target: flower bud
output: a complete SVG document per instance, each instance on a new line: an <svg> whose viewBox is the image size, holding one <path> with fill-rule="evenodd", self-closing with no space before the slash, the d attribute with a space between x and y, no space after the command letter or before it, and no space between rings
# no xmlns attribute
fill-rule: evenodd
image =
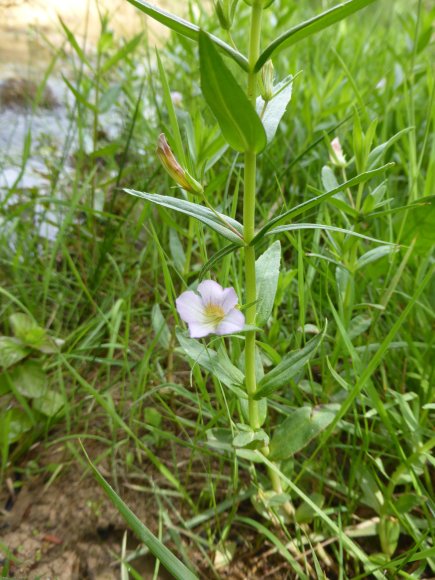
<svg viewBox="0 0 435 580"><path fill-rule="evenodd" d="M268 60L265 64L261 70L261 96L265 102L271 101L273 97L274 79L274 69L272 61Z"/></svg>
<svg viewBox="0 0 435 580"><path fill-rule="evenodd" d="M382 516L378 525L378 532L381 545L384 555L385 553L388 557L392 557L397 548L400 532L400 524L398 520L391 516L385 515Z"/></svg>
<svg viewBox="0 0 435 580"><path fill-rule="evenodd" d="M166 171L174 180L181 187L187 191L194 194L203 194L203 186L191 176L179 163L175 157L168 143L164 134L163 133L159 135L157 148L156 151L159 158Z"/></svg>
<svg viewBox="0 0 435 580"><path fill-rule="evenodd" d="M220 26L225 30L230 30L233 22L235 10L238 0L215 0L214 5L216 14L219 20Z"/></svg>
<svg viewBox="0 0 435 580"><path fill-rule="evenodd" d="M330 160L333 165L343 168L346 167L347 163L338 137L335 137L331 143L331 147Z"/></svg>

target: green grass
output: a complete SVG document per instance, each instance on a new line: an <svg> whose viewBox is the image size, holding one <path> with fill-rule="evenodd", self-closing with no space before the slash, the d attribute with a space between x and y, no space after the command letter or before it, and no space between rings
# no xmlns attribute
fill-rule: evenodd
<svg viewBox="0 0 435 580"><path fill-rule="evenodd" d="M213 564L215 552L235 540L235 560L272 550L273 566L285 562L289 577L382 577L429 578L435 574L432 479L433 415L433 233L435 226L433 205L414 205L434 193L435 173L433 42L430 35L434 11L423 3L380 0L361 13L280 53L273 62L279 78L301 71L294 82L292 100L272 146L259 158L258 229L274 217L355 176L391 162L392 167L342 193L352 198L353 208L334 197L296 217L294 222L331 225L384 241L385 246L335 231L304 229L280 234L283 260L273 318L258 341L266 369L309 339L312 327L329 329L313 363L270 398L269 409L273 426L298 406L334 404L339 410L332 424L279 470L299 514L298 523L277 523L273 505L256 501L261 517L248 500L270 489L261 457L255 473L250 462L216 441L208 446L207 436L243 420L238 400L231 391L196 365L188 364L175 336L175 297L199 277L202 266L226 245L220 237L193 220L126 195L121 187L176 196L154 152L158 134L164 131L193 174L208 183L207 197L219 211L240 219L239 191L243 189L240 158L225 150L212 115L199 95L197 47L189 39L171 38L160 51L161 67L146 45L146 35L128 44L111 37L110 22L104 19L98 49L86 55L66 29L69 51L55 55L76 96L71 128L78 136L78 148L54 152L49 164L52 185L42 201L63 209L64 220L55 242L40 239L31 222L40 191L9 191L20 199L10 207L0 201L0 333L11 337L10 314L24 312L65 343L60 353L46 355L33 349L30 357L43 363L49 387L61 395L64 405L56 415L38 412L31 400L0 382L2 477L17 469L26 472L28 448L37 440L49 447L63 441L84 470L79 444L97 437L106 451L91 461L111 459L112 485L123 496L123 481L140 479L144 495L155 495L163 542L202 578L220 577ZM274 34L332 4L327 2L293 3L277 0L265 19L264 46ZM211 277L241 293L243 271L234 251L211 265ZM101 113L121 109L124 126L114 142L101 135ZM350 164L343 174L329 163L328 139L338 135ZM247 8L240 2L240 23L232 36L244 52ZM74 171L66 184L58 180L60 165L72 155ZM171 111L169 90L181 92L183 101L175 119ZM232 362L239 363L244 340L228 343ZM201 10L198 23L219 36L217 25ZM370 157L368 153L387 141L389 146ZM223 339L213 338L209 345L217 351ZM122 555L134 567L134 552ZM90 137L91 151L85 148L85 136Z"/></svg>

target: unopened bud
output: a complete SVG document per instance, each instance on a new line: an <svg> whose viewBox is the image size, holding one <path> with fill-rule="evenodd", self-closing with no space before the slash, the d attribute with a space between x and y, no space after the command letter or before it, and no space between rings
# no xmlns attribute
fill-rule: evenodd
<svg viewBox="0 0 435 580"><path fill-rule="evenodd" d="M215 11L217 16L219 20L220 26L225 30L230 30L233 22L235 10L238 0L214 0Z"/></svg>
<svg viewBox="0 0 435 580"><path fill-rule="evenodd" d="M331 141L331 148L332 150L330 154L330 160L333 165L343 168L346 167L347 164L338 136Z"/></svg>
<svg viewBox="0 0 435 580"><path fill-rule="evenodd" d="M391 516L385 515L382 516L378 525L378 529L379 537L383 553L387 555L388 557L392 557L397 548L400 532L400 524L398 520Z"/></svg>
<svg viewBox="0 0 435 580"><path fill-rule="evenodd" d="M194 194L203 194L203 188L200 183L193 178L179 163L175 157L168 143L164 134L163 133L159 135L157 148L156 151L161 162L167 172L178 185L187 191Z"/></svg>
<svg viewBox="0 0 435 580"><path fill-rule="evenodd" d="M274 79L274 69L272 61L268 60L263 67L261 71L261 95L264 101L268 102L273 99Z"/></svg>

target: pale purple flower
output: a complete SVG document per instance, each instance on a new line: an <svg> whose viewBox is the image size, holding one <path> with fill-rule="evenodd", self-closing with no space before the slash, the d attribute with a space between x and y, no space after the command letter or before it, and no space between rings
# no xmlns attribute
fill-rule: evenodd
<svg viewBox="0 0 435 580"><path fill-rule="evenodd" d="M186 291L179 296L176 301L177 310L180 316L188 325L191 338L201 338L213 333L220 335L235 333L244 329L245 317L236 307L238 303L238 298L234 288L223 288L216 282L212 280L205 280L198 285L198 294L192 291Z"/></svg>

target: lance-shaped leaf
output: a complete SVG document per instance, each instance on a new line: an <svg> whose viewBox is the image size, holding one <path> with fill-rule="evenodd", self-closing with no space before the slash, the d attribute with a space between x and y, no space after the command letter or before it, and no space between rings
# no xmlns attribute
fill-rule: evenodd
<svg viewBox="0 0 435 580"><path fill-rule="evenodd" d="M260 56L255 66L255 70L259 71L266 62L274 54L283 49L293 45L309 36L318 32L334 24L365 7L374 2L376 0L349 0L330 9L286 31L270 44L266 48Z"/></svg>
<svg viewBox="0 0 435 580"><path fill-rule="evenodd" d="M230 361L224 351L218 352L202 344L197 340L188 338L178 331L177 336L179 342L182 349L194 362L217 378L225 385L230 388L243 386L244 381L244 374L236 367ZM245 393L242 395L246 397Z"/></svg>
<svg viewBox="0 0 435 580"><path fill-rule="evenodd" d="M373 168L382 158L388 149L397 141L404 135L415 129L412 127L407 127L398 132L387 141L376 147L370 152L368 159L368 164L369 168Z"/></svg>
<svg viewBox="0 0 435 580"><path fill-rule="evenodd" d="M275 298L280 270L281 250L280 242L276 241L257 259L255 268L256 272L257 304L257 309L256 324L260 326L266 323L271 314Z"/></svg>
<svg viewBox="0 0 435 580"><path fill-rule="evenodd" d="M209 36L201 30L199 38L200 70L201 74L201 86L204 97L216 118L225 138L234 149L240 152L250 151L258 153L266 146L267 141L265 131L261 121L248 98L222 59Z"/></svg>
<svg viewBox="0 0 435 580"><path fill-rule="evenodd" d="M270 100L266 102L261 96L258 97L256 103L256 109L261 118L266 134L268 144L272 141L275 135L280 122L290 101L292 93L293 77L291 75L285 79L273 88L275 96Z"/></svg>
<svg viewBox="0 0 435 580"><path fill-rule="evenodd" d="M327 325L326 323L323 332L313 338L301 349L290 353L273 369L265 375L258 385L258 389L254 398L259 399L266 397L285 385L301 371L305 365L316 353L319 346L322 341L326 331Z"/></svg>
<svg viewBox="0 0 435 580"><path fill-rule="evenodd" d="M395 164L393 163L389 163L374 170L362 173L351 179L343 183L336 188L308 200L272 219L257 233L251 242L251 245L256 245L266 234L272 227L286 218L288 219L293 218L314 207L320 203L332 197L341 191L367 181L376 176L384 172Z"/></svg>
<svg viewBox="0 0 435 580"><path fill-rule="evenodd" d="M197 41L200 33L200 28L194 24L160 8L144 0L127 0L135 7L173 31L192 40ZM239 52L227 44L216 36L210 35L211 41L236 62L240 66L247 71L249 67L247 59Z"/></svg>
<svg viewBox="0 0 435 580"><path fill-rule="evenodd" d="M173 197L156 194L150 194L128 189L123 190L129 194L159 205L179 212L192 217L200 221L232 242L238 245L243 245L243 227L239 222L229 217L214 211L204 206Z"/></svg>
<svg viewBox="0 0 435 580"><path fill-rule="evenodd" d="M331 424L340 406L333 404L315 407L304 406L296 410L289 416L275 429L270 446L270 458L273 460L284 460L289 458L302 449L313 439L326 428Z"/></svg>
<svg viewBox="0 0 435 580"><path fill-rule="evenodd" d="M356 237L372 242L390 246L394 246L394 243L388 242L367 236L354 231L339 227L322 224L298 223L296 224L290 224L279 226L268 232L267 235L274 235L285 232L290 231L297 231L307 229L318 229L326 231L336 232Z"/></svg>
<svg viewBox="0 0 435 580"><path fill-rule="evenodd" d="M362 268L373 262L374 262L399 250L399 246L383 245L368 251L364 254L357 260L356 267L357 270Z"/></svg>

